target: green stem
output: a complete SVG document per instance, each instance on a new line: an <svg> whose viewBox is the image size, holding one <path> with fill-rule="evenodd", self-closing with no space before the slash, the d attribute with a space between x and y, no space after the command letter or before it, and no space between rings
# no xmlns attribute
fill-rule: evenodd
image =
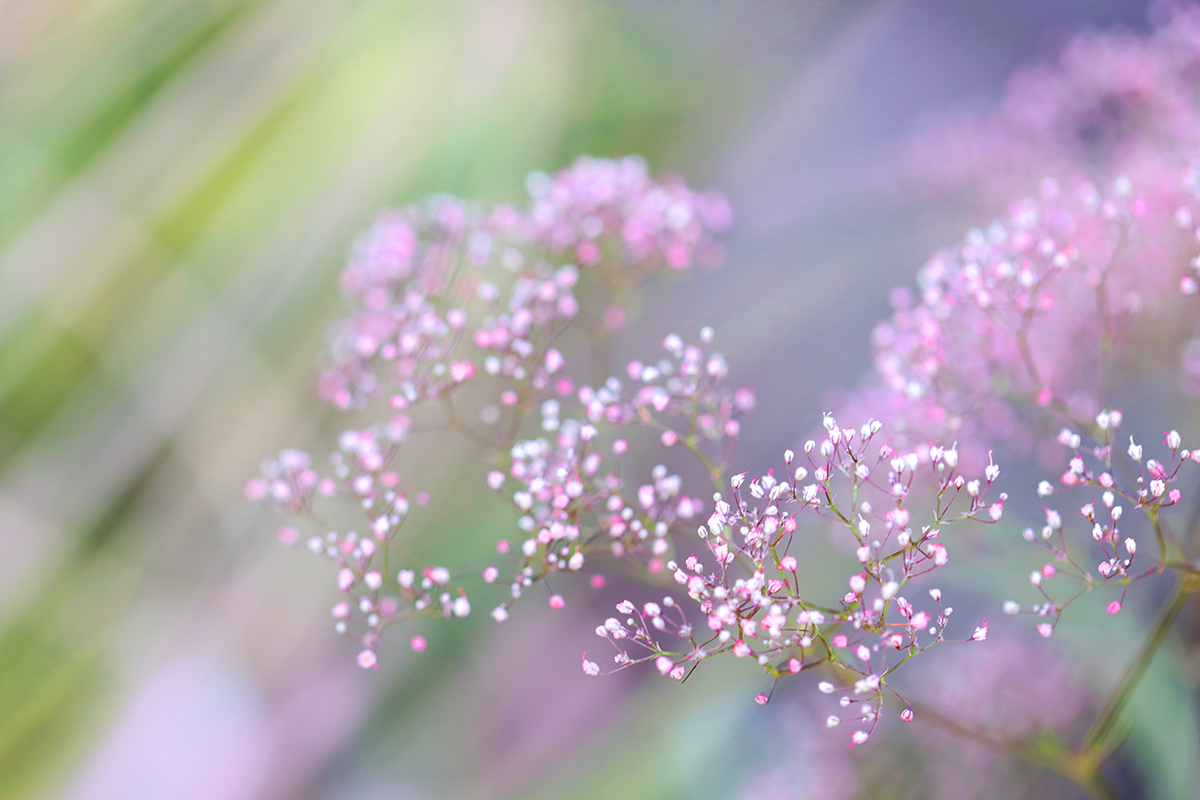
<svg viewBox="0 0 1200 800"><path fill-rule="evenodd" d="M1085 778L1073 778L1084 789L1096 800L1121 800L1120 796L1106 777L1100 771L1095 771Z"/></svg>
<svg viewBox="0 0 1200 800"><path fill-rule="evenodd" d="M1116 690L1100 715L1086 734L1080 748L1081 755L1098 764L1112 751L1109 740L1121 715L1140 681L1182 610L1189 596L1200 588L1196 579L1187 574L1181 577L1134 661L1127 668Z"/></svg>
<svg viewBox="0 0 1200 800"><path fill-rule="evenodd" d="M1164 562L1168 559L1167 545L1159 518L1157 509L1151 509L1147 514L1152 523L1155 532L1160 554L1160 560Z"/></svg>

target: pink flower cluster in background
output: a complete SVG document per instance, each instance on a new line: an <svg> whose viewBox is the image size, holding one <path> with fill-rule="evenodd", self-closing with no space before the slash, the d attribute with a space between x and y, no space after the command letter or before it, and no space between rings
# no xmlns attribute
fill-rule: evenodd
<svg viewBox="0 0 1200 800"><path fill-rule="evenodd" d="M530 197L527 209L506 204L487 210L450 196L438 196L424 203L386 212L356 242L342 276L342 286L353 311L329 329L329 364L318 381L321 395L342 408L363 406L378 393L391 391L397 407L440 396L468 378L485 359L490 372L521 384L554 373L544 360L546 343L581 312L575 288L583 272L614 301L656 272L718 266L725 252L717 236L731 225L730 207L720 194L693 192L678 178L651 179L642 160L631 157L617 160L583 158L553 176L535 172L527 181ZM626 315L620 304L589 310L617 328Z"/></svg>
<svg viewBox="0 0 1200 800"><path fill-rule="evenodd" d="M670 391L692 397L675 383L644 389L651 394L599 412L611 389L579 389L557 345L571 329L588 343L622 325L629 293L656 274L719 264L724 249L716 236L730 225L729 206L720 194L693 192L679 178L650 179L643 161L633 157L616 160L582 158L555 175L531 174L527 209L505 205L487 210L446 195L386 213L356 242L340 278L351 312L330 328L326 367L318 381L318 393L341 408L364 408L380 395L388 399L382 421L366 429L345 431L330 459L331 476L320 477L309 454L290 449L262 464L262 476L247 483L246 495L276 511L298 517L312 532L303 535L290 525L279 532L285 545L300 543L333 561L337 587L345 597L332 608L336 632L361 639L361 666L376 667L378 638L388 626L420 616L464 617L472 608L463 589L451 589L451 571L441 566L397 570L389 562L390 546L408 516L411 502L428 503L425 492L410 496L395 465L410 430L437 414L441 424L480 445L485 461L510 463L511 479L525 488L514 495L522 527L537 534L521 546L525 561L512 585L512 602L526 586L555 570L579 571L584 559L580 516L602 513L615 555L643 551L648 530L661 541L665 527L698 513L701 501L680 495L679 478L656 469L651 483L624 499L620 480L586 444L595 430L590 423L557 422L559 399L579 397L591 416L625 414L632 420ZM734 408L754 401L707 389L695 398L705 429L735 430ZM557 441L516 441L527 417L537 410ZM345 528L326 508L358 507L362 521ZM476 419L463 419L458 409L463 401L480 407ZM493 471L488 484L499 490L505 476ZM427 641L419 635L411 639L413 650L424 650ZM693 374L696 364L681 364L679 377ZM507 603L492 611L498 621L507 617ZM482 576L490 584L500 573L491 566Z"/></svg>
<svg viewBox="0 0 1200 800"><path fill-rule="evenodd" d="M1065 607L1100 584L1120 585L1122 595L1103 606L1108 615L1121 612L1129 584L1167 570L1195 573L1184 551L1193 533L1173 530L1160 511L1183 502L1182 463L1195 458L1174 429L1163 435L1170 462L1142 461L1141 446L1118 447L1114 436L1123 414L1111 409L1142 377L1167 371L1185 395L1200 395L1200 143L1200 98L1194 88L1200 61L1200 12L1188 5L1163 5L1157 29L1148 37L1113 35L1076 37L1056 64L1030 69L1013 79L1002 107L990 116L962 117L929 130L908 158L912 188L937 193L964 190L986 201L1038 190L929 260L917 274L917 291L896 288L890 297L895 311L873 331L874 370L845 404L845 414L875 414L893 430L901 447L932 440L956 440L965 465L979 465L995 451L1019 460L1032 455L1043 467L1061 463L1062 445L1069 449L1069 466L1055 482L1041 481L1039 496L1087 487L1097 492L1080 507L1094 540L1087 560L1100 556L1094 572L1081 562L1063 535L1064 515L1044 506L1045 524L1026 529L1024 537L1045 547L1052 558L1029 576L1046 601L1026 607L1010 600L1004 611L1039 615L1038 632L1049 637ZM1123 499L1152 534L1158 546L1147 554L1145 535L1118 534ZM1048 590L1072 582L1071 592Z"/></svg>
<svg viewBox="0 0 1200 800"><path fill-rule="evenodd" d="M849 410L875 412L909 443L957 437L970 461L976 461L1000 440L1020 456L1032 450L1050 422L1083 425L1095 415L1112 389L1124 357L1155 334L1179 340L1196 328L1196 301L1189 289L1199 245L1193 215L1197 200L1185 190L1185 167L1163 185L1139 188L1120 178L1104 191L1084 180L1065 190L1056 180L1043 179L1039 197L1017 202L1007 216L969 233L961 245L938 253L918 272L918 296L903 288L893 291L894 316L876 326L873 336L876 375L848 404ZM1148 321L1154 321L1154 334L1145 331Z"/></svg>
<svg viewBox="0 0 1200 800"><path fill-rule="evenodd" d="M958 110L932 118L916 134L902 160L904 190L933 196L966 197L975 202L1002 203L1026 193L1041 177L1082 175L1102 185L1124 174L1137 185L1160 184L1164 171L1195 158L1200 144L1200 115L1197 110L1196 75L1200 68L1200 11L1190 2L1159 2L1151 13L1155 24L1149 34L1113 31L1079 33L1067 41L1056 59L1023 68L1011 79L999 104L982 112Z"/></svg>
<svg viewBox="0 0 1200 800"><path fill-rule="evenodd" d="M1132 195L1133 226L1121 225L1098 238L1083 231L1078 246L1095 248L1083 254L1082 269L1090 270L1107 266L1120 291L1134 291L1138 316L1167 315L1156 321L1156 347L1183 362L1179 385L1192 397L1200 396L1200 333L1195 326L1195 306L1168 302L1171 286L1193 295L1200 289L1196 258L1197 191L1200 185L1194 165L1200 157L1200 99L1196 91L1196 76L1200 70L1200 10L1192 3L1161 2L1152 7L1153 28L1149 35L1113 32L1079 34L1068 41L1057 60L1026 68L1013 77L999 106L984 113L958 113L937 117L919 131L902 159L903 191L995 208L1028 194L1048 176L1053 176L1068 194L1079 182L1099 187L1104 195ZM1094 386L1080 386L1084 419L1099 411ZM1107 301L1114 308L1122 299L1113 293ZM1118 325L1116 345L1122 345L1122 328Z"/></svg>

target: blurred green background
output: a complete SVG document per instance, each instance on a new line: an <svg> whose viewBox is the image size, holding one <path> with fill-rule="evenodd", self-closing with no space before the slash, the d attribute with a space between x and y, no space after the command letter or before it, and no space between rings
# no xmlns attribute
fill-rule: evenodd
<svg viewBox="0 0 1200 800"><path fill-rule="evenodd" d="M393 648L379 674L361 674L326 622L332 587L323 565L277 547L270 522L239 496L263 454L320 441L340 424L311 391L324 328L342 307L334 282L348 244L380 208L444 191L482 200L520 201L527 171L563 167L578 155L644 154L653 169L728 192L739 219L728 266L689 284L668 286L630 333L629 352L670 330L716 323L726 351L766 397L743 455L752 460L815 419L825 386L850 383L866 368L869 323L885 309L883 286L908 281L927 250L954 237L977 209L920 207L879 189L890 158L922 115L962 100L993 100L1013 67L1083 23L1144 25L1144 3L1018 2L977 9L946 2L715 2L262 0L0 0L0 798L239 798L572 797L719 798L737 793L758 721L744 701L759 675L727 664L700 671L684 690L628 676L584 683L577 662L594 609L556 618L533 608L500 631L482 621L433 629L431 650L419 659ZM413 552L435 559L461 541L487 542L512 521L480 502L423 525ZM445 485L458 475L455 453L428 453L431 474ZM767 367L802 353L805 369L788 375ZM1193 771L1162 778L1182 792ZM831 336L830 315L855 322Z"/></svg>

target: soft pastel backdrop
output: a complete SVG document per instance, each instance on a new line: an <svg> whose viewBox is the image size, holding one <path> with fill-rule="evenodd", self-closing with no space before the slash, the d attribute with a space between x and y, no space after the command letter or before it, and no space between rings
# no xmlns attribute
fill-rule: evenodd
<svg viewBox="0 0 1200 800"><path fill-rule="evenodd" d="M559 615L533 604L499 630L483 614L461 626L430 626L431 649L419 657L386 647L384 669L364 674L326 620L333 589L322 564L278 547L270 521L239 494L262 454L327 438L339 423L312 391L324 327L340 310L335 278L348 243L380 207L444 191L484 200L519 201L527 171L563 167L577 154L644 154L652 167L728 193L738 220L723 270L661 290L620 346L631 357L667 332L714 324L739 376L759 384L761 409L747 426L741 458L752 462L791 444L833 395L867 368L870 322L886 312L887 286L908 281L927 253L1000 208L914 201L896 190L888 171L921 121L952 105L993 103L1016 66L1047 54L1080 25L1147 27L1144 2L957 2L466 0L445 3L372 0L0 0L0 797L84 800L312 798L724 798L751 784L758 738L796 739L783 712L747 703L761 674L740 664L715 665L681 687L632 675L586 681L577 665L596 611L582 595ZM1144 796L1188 797L1195 785L1195 723L1176 661L1156 671L1141 705L1172 734L1140 740ZM412 549L431 559L492 540L512 521L486 502L464 502L422 527ZM858 776L864 796L893 796L904 753L880 750L890 760ZM428 454L433 493L454 491L454 450ZM1132 643L1135 629L1116 625L1116 641ZM800 766L813 750L776 756Z"/></svg>

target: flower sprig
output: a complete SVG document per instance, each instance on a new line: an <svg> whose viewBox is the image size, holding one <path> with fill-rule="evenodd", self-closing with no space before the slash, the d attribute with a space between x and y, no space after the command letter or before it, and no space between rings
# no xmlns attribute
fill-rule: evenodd
<svg viewBox="0 0 1200 800"><path fill-rule="evenodd" d="M471 611L465 589L450 589L451 575L447 568L433 565L390 572L388 551L411 512L411 501L391 463L408 431L408 418L398 414L387 423L363 430L344 432L331 459L332 475L320 476L307 453L291 449L263 462L262 475L247 482L246 494L315 531L302 542L309 551L332 561L337 589L344 596L331 608L336 633L358 639L363 646L356 659L363 668L377 667L377 647L382 633L392 625L425 616L464 617ZM353 509L359 513L362 533L356 528L339 530L324 509L343 511ZM289 524L279 529L279 539L287 546L299 545L302 536ZM425 649L425 639L417 634L409 642L417 652ZM425 492L416 493L416 503L423 505L430 500Z"/></svg>
<svg viewBox="0 0 1200 800"><path fill-rule="evenodd" d="M637 607L625 600L616 608L625 618L610 618L595 631L615 647L614 670L651 661L662 674L680 681L704 659L726 654L755 660L774 680L822 666L852 691L839 700L843 709L853 706L861 727L852 734L851 743L865 742L875 728L889 687L887 679L909 659L948 639L945 630L954 609L943 605L941 591L929 589L930 608L919 608L901 592L949 561L949 551L941 536L950 525L970 520L993 524L1002 517L1005 494L991 501L986 498L1000 470L991 464L982 478L969 479L958 471L957 450L933 446L902 454L880 439L882 424L873 420L859 427L842 427L827 414L823 439L805 443L801 457L788 450L784 455L784 472L778 477L773 470L753 478L744 472L729 478L730 494L714 494L714 510L697 532L707 551L667 565L699 614L696 625L671 596ZM801 560L812 524L823 527L831 522L842 531L857 559L842 597L818 600L801 583ZM932 472L933 497L917 498L909 494L915 480ZM966 640L983 640L988 632L985 619ZM928 512L926 520L915 521L911 509L913 501ZM584 672L600 674L599 664L584 659ZM832 693L835 685L825 680L820 691ZM668 636L681 641L682 646L665 644ZM912 710L905 701L904 717L911 720ZM840 724L840 717L830 716L830 725Z"/></svg>
<svg viewBox="0 0 1200 800"><path fill-rule="evenodd" d="M1084 447L1082 436L1064 427L1057 439L1071 454L1068 466L1056 484L1042 480L1036 493L1043 499L1090 489L1098 493L1079 506L1079 515L1090 528L1090 536L1103 556L1095 568L1098 580L1073 552L1064 530L1071 526L1058 509L1043 505L1046 520L1039 532L1027 527L1022 536L1046 550L1051 560L1030 574L1030 583L1040 591L1045 601L1023 608L1015 601L1006 601L1004 611L1010 614L1029 613L1048 620L1037 624L1038 633L1049 638L1068 605L1100 585L1120 588L1120 596L1106 604L1106 614L1115 615L1122 610L1130 585L1172 567L1194 572L1195 568L1181 558L1181 546L1160 515L1161 511L1183 502L1179 473L1186 463L1200 463L1200 452L1182 447L1182 438L1177 430L1165 431L1163 443L1170 456L1166 462L1144 457L1144 448L1131 438L1121 454L1115 434L1123 419L1122 412L1105 410L1095 420L1099 438L1093 447ZM1151 556L1149 565L1134 567L1146 561L1145 550L1125 527L1127 508L1145 518L1155 537L1157 557ZM1075 583L1075 589L1064 599L1057 599L1049 593L1051 577ZM1114 461L1126 456L1125 470L1114 468Z"/></svg>

